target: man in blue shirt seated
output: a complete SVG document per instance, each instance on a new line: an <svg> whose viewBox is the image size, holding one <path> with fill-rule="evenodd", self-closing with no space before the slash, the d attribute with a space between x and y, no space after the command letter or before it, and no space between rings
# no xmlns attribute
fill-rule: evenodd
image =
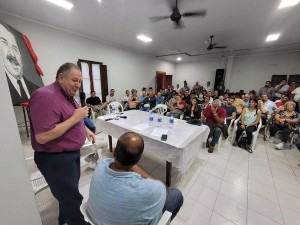
<svg viewBox="0 0 300 225"><path fill-rule="evenodd" d="M142 155L144 147L144 141L138 134L131 132L127 132L120 137L113 153L114 159L109 158L102 161L97 167L93 175L90 187L89 198L87 205L87 210L92 220L96 224L100 224L119 225L123 224L138 225L152 225L157 224L161 217L164 210L166 210L172 213L171 220L176 216L183 203L183 198L182 194L178 189L172 188L168 189L163 182L152 177L145 171L137 165Z"/></svg>

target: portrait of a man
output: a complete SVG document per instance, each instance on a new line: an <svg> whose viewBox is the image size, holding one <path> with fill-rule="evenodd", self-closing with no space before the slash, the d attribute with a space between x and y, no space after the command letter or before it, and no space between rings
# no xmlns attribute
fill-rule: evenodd
<svg viewBox="0 0 300 225"><path fill-rule="evenodd" d="M12 28L6 24L0 21L0 55L2 56L3 62L4 69L8 84L12 100L13 105L20 105L20 103L28 101L30 97L31 93L43 85L42 80L39 75L35 69L33 60L22 38L22 34Z"/></svg>

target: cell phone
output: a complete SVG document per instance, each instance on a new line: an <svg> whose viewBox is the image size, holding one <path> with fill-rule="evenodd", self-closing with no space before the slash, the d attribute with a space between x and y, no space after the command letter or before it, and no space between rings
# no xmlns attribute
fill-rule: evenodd
<svg viewBox="0 0 300 225"><path fill-rule="evenodd" d="M167 134L162 134L161 139L163 141L167 141Z"/></svg>

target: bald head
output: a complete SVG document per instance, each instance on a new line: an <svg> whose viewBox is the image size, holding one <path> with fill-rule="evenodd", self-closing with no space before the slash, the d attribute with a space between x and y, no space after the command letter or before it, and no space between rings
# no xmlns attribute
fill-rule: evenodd
<svg viewBox="0 0 300 225"><path fill-rule="evenodd" d="M117 144L114 152L114 156L116 160L117 161L124 166L132 166L136 164L140 159L142 155L144 148L144 142L141 136L133 132L127 132L122 135L117 142Z"/></svg>

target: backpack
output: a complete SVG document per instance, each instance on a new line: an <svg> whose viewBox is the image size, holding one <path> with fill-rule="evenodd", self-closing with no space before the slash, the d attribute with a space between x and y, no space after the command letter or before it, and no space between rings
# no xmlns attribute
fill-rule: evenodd
<svg viewBox="0 0 300 225"><path fill-rule="evenodd" d="M243 137L241 136L238 141L238 147L243 148L241 149L246 149L247 141L247 137Z"/></svg>

